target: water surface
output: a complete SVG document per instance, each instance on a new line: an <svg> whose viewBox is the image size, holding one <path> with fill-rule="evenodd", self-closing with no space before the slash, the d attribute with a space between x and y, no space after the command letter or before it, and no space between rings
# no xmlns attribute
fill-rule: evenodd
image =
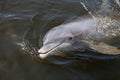
<svg viewBox="0 0 120 80"><path fill-rule="evenodd" d="M1 0L0 3L0 54L0 80L120 80L120 68L119 70L120 65L119 61L89 61L89 63L86 61L77 61L74 63L67 65L56 65L43 63L33 58L29 55L25 54L21 49L21 46L15 44L17 43L21 43L23 39L24 34L28 28L32 28L30 34L36 36L30 41L32 42L39 47L38 42L38 38L42 39L44 34L50 29L53 27L62 23L66 20L73 18L79 17L88 13L87 12L80 4L79 0L28 0L22 0L24 1L18 0ZM42 35L40 37L39 33L40 34Z"/></svg>

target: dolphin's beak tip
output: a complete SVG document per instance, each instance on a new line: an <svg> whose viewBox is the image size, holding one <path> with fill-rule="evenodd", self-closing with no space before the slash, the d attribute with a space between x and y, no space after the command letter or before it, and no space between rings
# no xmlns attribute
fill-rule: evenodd
<svg viewBox="0 0 120 80"><path fill-rule="evenodd" d="M41 49L40 50L39 48L38 53L42 54L40 53L43 53Z"/></svg>

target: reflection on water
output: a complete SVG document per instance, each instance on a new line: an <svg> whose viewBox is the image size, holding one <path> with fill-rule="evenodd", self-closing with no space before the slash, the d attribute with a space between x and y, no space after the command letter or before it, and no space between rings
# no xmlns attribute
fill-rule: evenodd
<svg viewBox="0 0 120 80"><path fill-rule="evenodd" d="M116 80L120 80L120 72L119 68L120 66L119 61L102 62L100 61L88 61L91 63L89 63L85 61L75 61L77 62L72 64L66 65L61 65L61 66L49 64L41 63L30 56L26 54L21 50L19 45L16 45L16 43L21 43L25 31L30 27L34 30L29 34L36 35L33 39L29 40L33 43L39 47L38 42L38 38L42 39L43 35L52 27L62 23L66 20L72 18L78 17L87 13L84 9L80 4L79 0L73 0L75 1L69 0L23 0L25 1L17 0L1 0L0 3L0 80L111 80L115 79ZM39 33L43 33L40 36Z"/></svg>

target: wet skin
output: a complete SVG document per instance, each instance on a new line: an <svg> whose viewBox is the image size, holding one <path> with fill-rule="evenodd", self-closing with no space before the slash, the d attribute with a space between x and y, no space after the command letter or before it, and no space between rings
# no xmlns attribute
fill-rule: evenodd
<svg viewBox="0 0 120 80"><path fill-rule="evenodd" d="M115 44L111 41L110 41L111 39L102 33L97 30L97 22L93 19L89 17L85 18L81 18L71 22L62 24L51 29L44 37L43 42L43 46L37 51L40 53L39 56L41 59L46 59L50 57L51 56L57 55L58 56L64 56L64 57L70 54L70 52L76 52L74 51L81 52L94 52L90 54L92 55L96 53L95 52L102 54L109 55L119 55L120 53L120 49L117 47L110 44ZM83 53L81 54L85 54L87 53ZM72 55L74 55L73 53Z"/></svg>

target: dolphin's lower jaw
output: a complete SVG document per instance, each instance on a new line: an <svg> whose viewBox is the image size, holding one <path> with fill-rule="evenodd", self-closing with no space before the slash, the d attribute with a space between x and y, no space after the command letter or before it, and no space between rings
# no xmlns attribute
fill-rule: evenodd
<svg viewBox="0 0 120 80"><path fill-rule="evenodd" d="M42 47L42 48L38 50L38 53L40 53L39 56L41 59L44 59L48 56L53 54L50 53L53 53L56 49L57 51L58 46L60 46L62 44L60 43L58 44L57 45L53 47L52 45L47 45L46 47ZM52 46L52 47L51 48L51 46Z"/></svg>

